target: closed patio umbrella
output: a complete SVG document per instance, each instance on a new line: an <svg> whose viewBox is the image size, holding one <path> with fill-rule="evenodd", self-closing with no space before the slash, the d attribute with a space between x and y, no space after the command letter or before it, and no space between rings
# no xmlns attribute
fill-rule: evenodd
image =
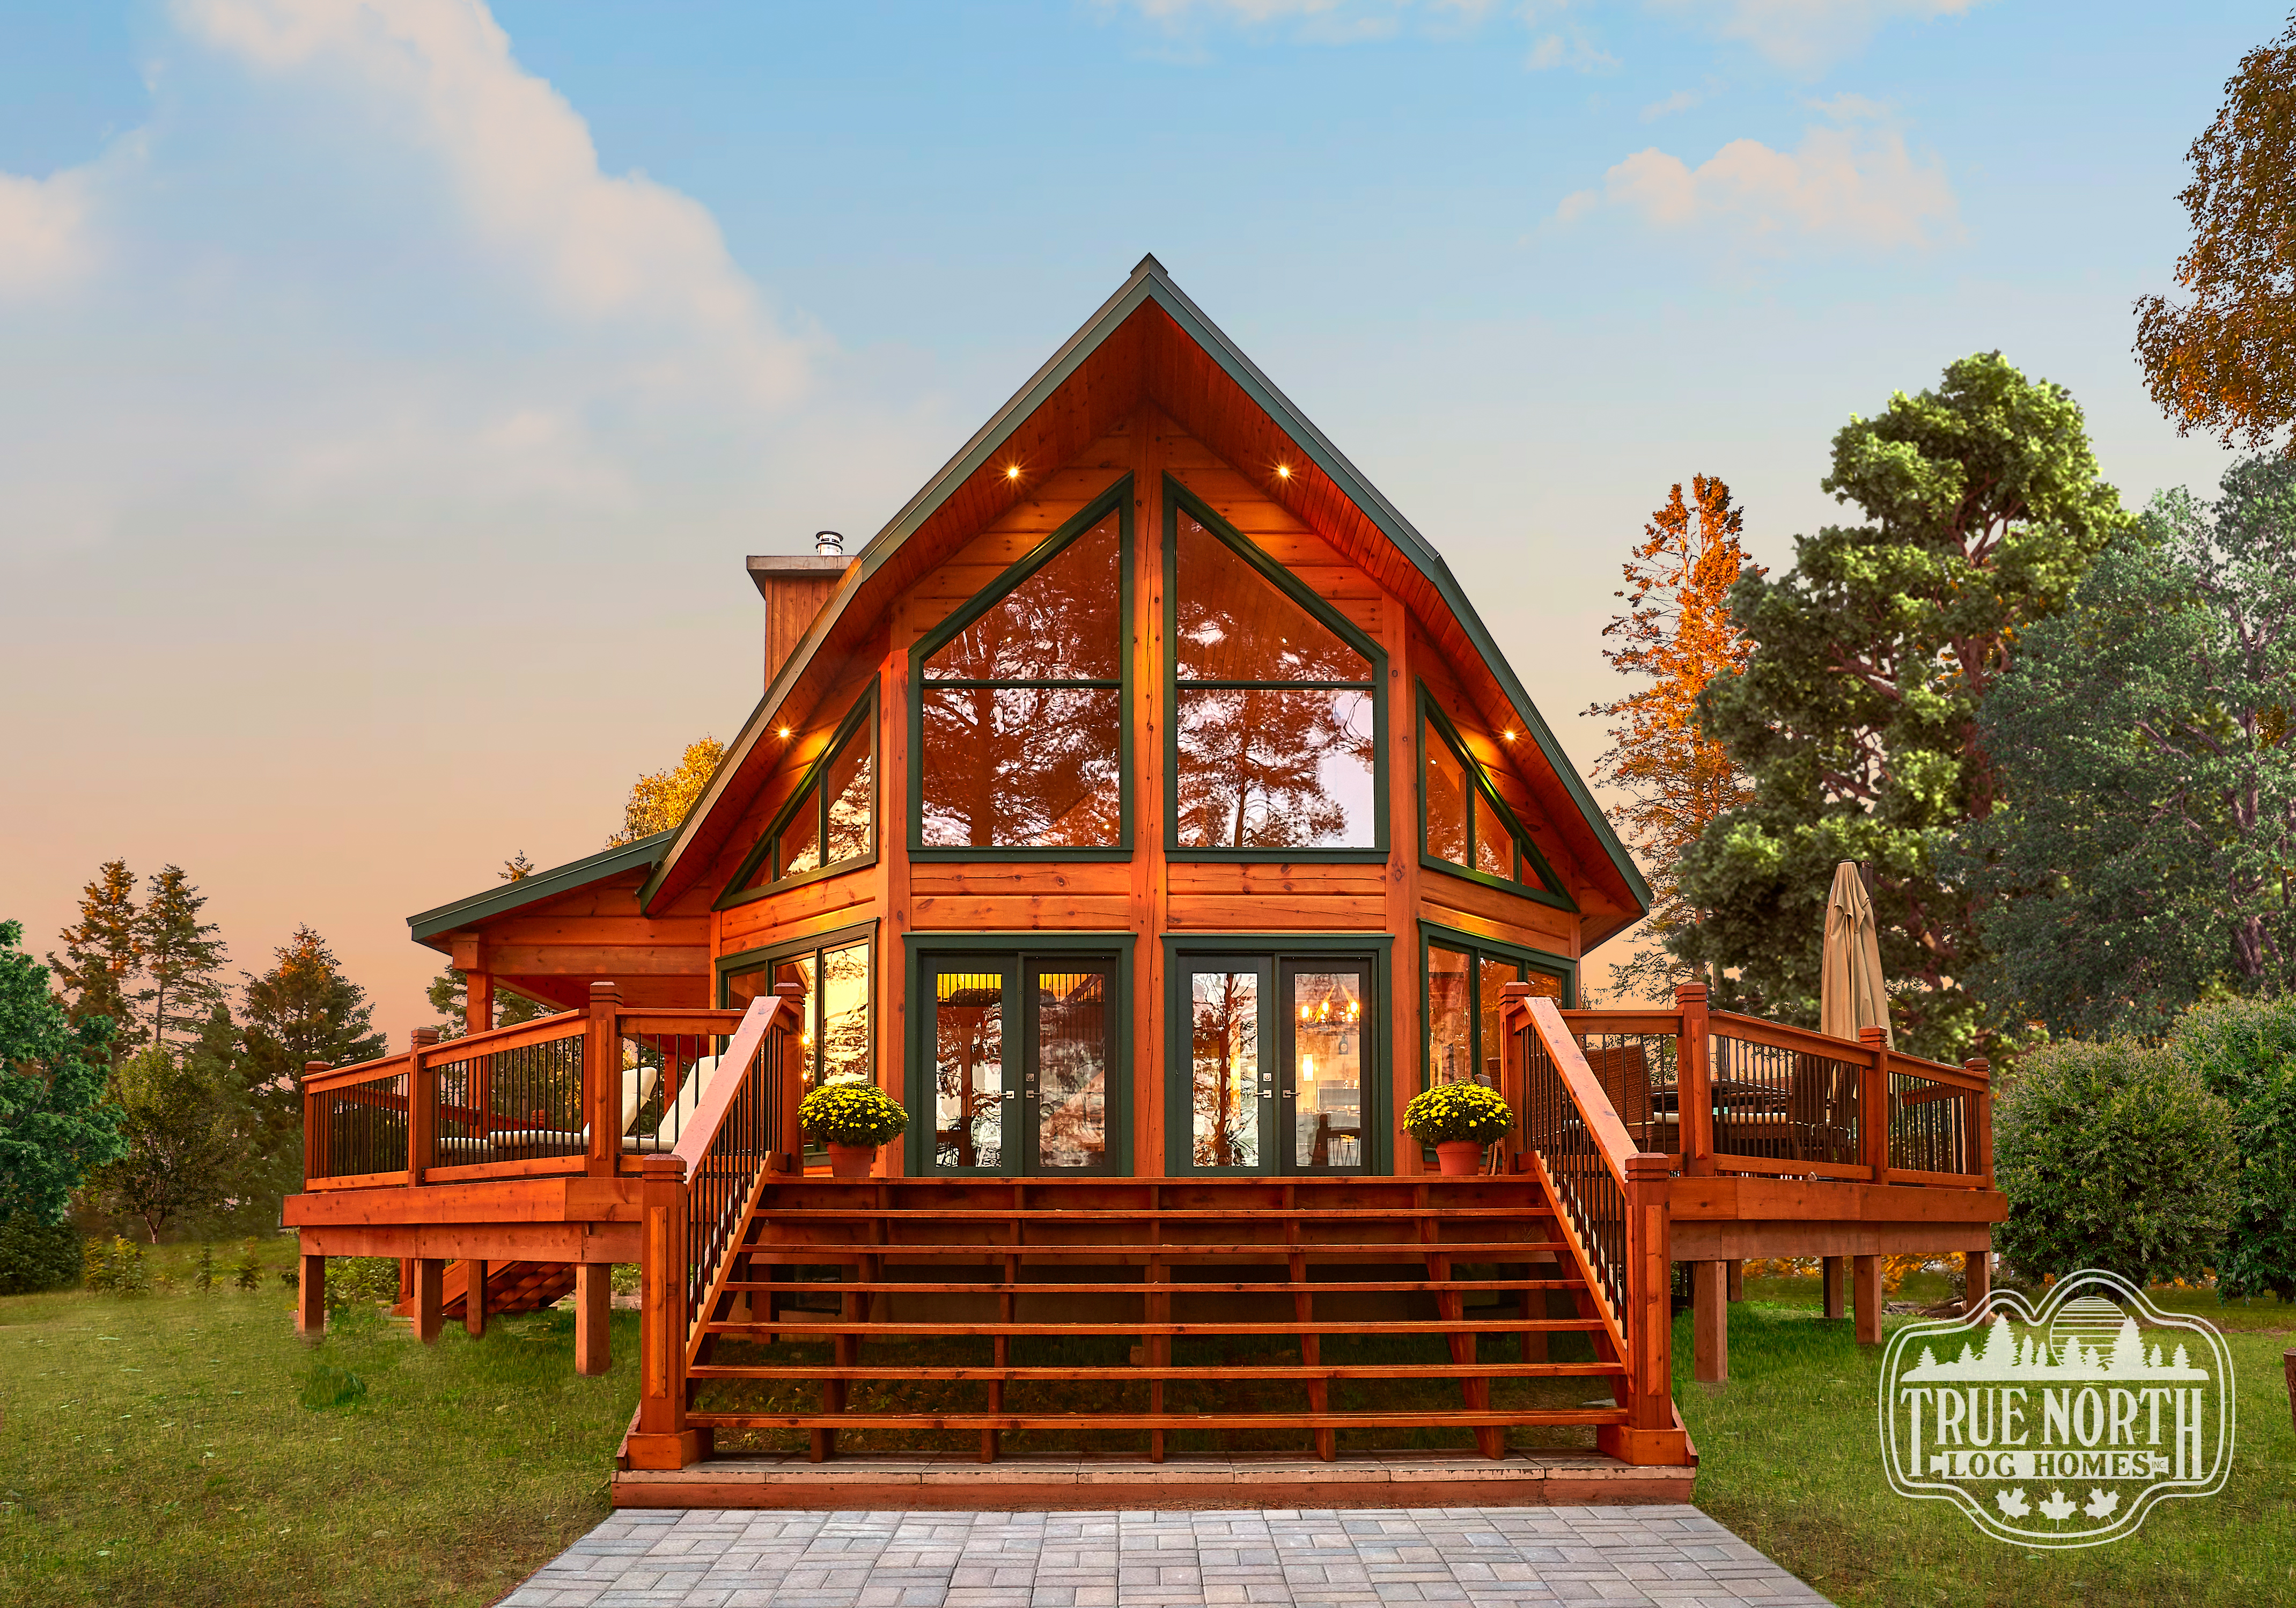
<svg viewBox="0 0 2296 1608"><path fill-rule="evenodd" d="M1862 1027L1879 1026L1889 1036L1889 1015L1874 911L1857 861L1839 863L1829 890L1822 955L1820 1030L1826 1035L1856 1041Z"/></svg>

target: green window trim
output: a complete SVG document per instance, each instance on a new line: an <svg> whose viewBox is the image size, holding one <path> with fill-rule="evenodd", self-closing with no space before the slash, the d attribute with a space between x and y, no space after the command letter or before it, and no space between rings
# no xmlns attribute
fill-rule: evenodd
<svg viewBox="0 0 2296 1608"><path fill-rule="evenodd" d="M909 654L907 775L908 853L912 861L1127 861L1133 857L1134 823L1133 581L1134 501L1132 475L1128 472L913 646ZM1070 544L1103 521L1112 510L1119 517L1119 629L1118 691L1119 709L1119 847L927 844L922 841L923 802L922 701L928 684L924 673L925 661ZM1030 682L1018 679L1003 685L1109 685L1104 682Z"/></svg>
<svg viewBox="0 0 2296 1608"><path fill-rule="evenodd" d="M869 688L841 720L819 754L808 765L789 800L777 811L712 908L721 911L833 876L842 875L873 866L879 860L882 825L882 768L878 741L877 686L873 678ZM809 800L816 815L816 841L826 852L830 801L822 781L857 731L865 728L870 767L870 844L865 853L752 888L743 886L762 864L769 863L781 836Z"/></svg>
<svg viewBox="0 0 2296 1608"><path fill-rule="evenodd" d="M923 979L928 958L944 956L1013 957L1017 960L1068 956L1114 956L1116 963L1115 1047L1108 1093L1111 1163L1108 1173L1054 1175L1110 1179L1133 1177L1132 1007L1137 934L1131 931L937 931L903 933L903 998L909 1002L902 1078L903 1101L911 1116L904 1139L906 1172L910 1177L984 1178L1041 1176L980 1169L937 1170L932 1150L932 1092L927 1086L935 1055L926 1036L931 1030Z"/></svg>
<svg viewBox="0 0 2296 1608"><path fill-rule="evenodd" d="M878 1054L879 968L878 920L873 920L718 957L714 964L714 996L720 1009L731 1008L730 976L765 969L768 974L775 964L799 956L865 945L869 980L864 996L867 1009L868 1041L865 1053L873 1083L879 1080L880 1058ZM808 1029L816 1047L822 1045L826 1035L823 1013L825 990L817 986L807 1001Z"/></svg>
<svg viewBox="0 0 2296 1608"><path fill-rule="evenodd" d="M1421 740L1418 750L1417 824L1419 861L1421 866L1513 893L1576 915L1580 910L1512 808L1491 783L1487 768L1469 752L1457 730L1423 681L1417 687L1421 720ZM1431 742L1441 742L1460 765L1471 786L1494 809L1513 837L1518 866L1528 869L1535 880L1503 878L1428 852L1428 752ZM1473 811L1468 813L1469 830L1472 833ZM1466 850L1471 857L1475 850L1471 841Z"/></svg>
<svg viewBox="0 0 2296 1608"><path fill-rule="evenodd" d="M1165 857L1168 861L1382 864L1390 856L1388 778L1388 659L1379 643L1300 582L1168 472L1163 478L1162 565L1165 596L1161 635L1166 644L1161 703L1165 731ZM1179 843L1178 657L1176 648L1178 627L1177 569L1178 521L1183 509L1255 570L1369 662L1374 734L1372 847L1185 847ZM1364 684L1258 682L1242 685L1273 689L1358 686ZM1232 684L1191 681L1190 686L1218 687Z"/></svg>
<svg viewBox="0 0 2296 1608"><path fill-rule="evenodd" d="M1267 933L1166 933L1161 939L1165 976L1165 1174L1169 1177L1387 1177L1394 1174L1392 1119L1392 934L1382 932L1316 934L1283 931ZM1190 965L1205 960L1265 965L1269 979L1280 979L1285 961L1327 959L1368 959L1371 973L1368 995L1376 1030L1365 1035L1365 1089L1360 1096L1363 1111L1380 1112L1379 1121L1363 1121L1364 1165L1357 1174L1296 1172L1279 1164L1259 1169L1197 1167L1187 1137L1193 1130L1193 1032L1182 1029L1194 1021L1186 983Z"/></svg>
<svg viewBox="0 0 2296 1608"><path fill-rule="evenodd" d="M1471 970L1484 958L1508 963L1555 978L1561 985L1561 1009L1576 1009L1578 963L1521 944L1496 939L1423 919L1417 923L1419 943L1420 1063L1415 1088L1421 1092L1430 1087L1434 1058L1434 1019L1428 983L1431 966L1431 949L1438 947L1468 954ZM1471 1010L1468 1016L1477 1035L1480 1032L1480 1013ZM1479 1046L1471 1050L1471 1061L1479 1060L1482 1054Z"/></svg>

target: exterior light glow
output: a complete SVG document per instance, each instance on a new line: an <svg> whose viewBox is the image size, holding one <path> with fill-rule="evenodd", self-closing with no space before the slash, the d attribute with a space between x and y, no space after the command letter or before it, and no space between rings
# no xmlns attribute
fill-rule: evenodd
<svg viewBox="0 0 2296 1608"><path fill-rule="evenodd" d="M1015 464L1006 466L1005 478L1009 480L1015 480L1019 479L1021 473L1020 466Z"/></svg>
<svg viewBox="0 0 2296 1608"><path fill-rule="evenodd" d="M778 735L783 739L787 739L792 735L792 729L787 726L778 727Z"/></svg>
<svg viewBox="0 0 2296 1608"><path fill-rule="evenodd" d="M1512 742L1516 739L1518 734L1513 729L1508 729L1503 733L1504 740Z"/></svg>
<svg viewBox="0 0 2296 1608"><path fill-rule="evenodd" d="M1279 478L1289 479L1292 474L1291 466L1287 464L1279 464L1276 468L1276 472Z"/></svg>

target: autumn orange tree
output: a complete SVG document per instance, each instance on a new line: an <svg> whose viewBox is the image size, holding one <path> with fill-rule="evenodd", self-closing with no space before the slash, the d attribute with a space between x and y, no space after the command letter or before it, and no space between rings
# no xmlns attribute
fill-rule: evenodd
<svg viewBox="0 0 2296 1608"><path fill-rule="evenodd" d="M625 808L625 824L608 839L608 847L618 847L677 827L708 783L726 750L715 737L706 736L688 745L676 766L640 776L632 785Z"/></svg>
<svg viewBox="0 0 2296 1608"><path fill-rule="evenodd" d="M1748 564L1742 543L1742 515L1720 478L1695 475L1687 504L1677 482L1623 567L1627 610L1603 628L1617 644L1603 654L1620 674L1647 678L1648 685L1621 700L1594 705L1586 712L1611 718L1611 747L1596 761L1595 780L1625 792L1629 802L1618 813L1653 890L1647 935L1656 940L1611 970L1614 987L1629 995L1661 997L1676 981L1695 979L1699 972L1668 951L1664 941L1697 920L1683 893L1677 864L1683 848L1697 840L1710 823L1749 797L1750 781L1722 745L1703 734L1696 720L1699 696L1714 677L1743 669L1752 645L1732 622L1727 595Z"/></svg>

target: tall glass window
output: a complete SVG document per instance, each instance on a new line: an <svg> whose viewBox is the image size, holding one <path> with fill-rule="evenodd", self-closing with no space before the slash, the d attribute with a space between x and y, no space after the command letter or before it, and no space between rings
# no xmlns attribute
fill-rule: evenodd
<svg viewBox="0 0 2296 1608"><path fill-rule="evenodd" d="M1181 849L1373 849L1378 847L1376 681L1372 659L1262 572L1186 504L1176 498L1173 546L1175 847Z"/></svg>
<svg viewBox="0 0 2296 1608"><path fill-rule="evenodd" d="M1423 857L1523 889L1550 903L1563 902L1541 858L1498 800L1482 767L1466 753L1446 726L1431 715L1422 716Z"/></svg>
<svg viewBox="0 0 2296 1608"><path fill-rule="evenodd" d="M816 762L800 792L775 820L728 891L730 897L760 890L782 882L866 862L874 853L875 779L873 700L866 699L847 717L827 753Z"/></svg>
<svg viewBox="0 0 2296 1608"><path fill-rule="evenodd" d="M1529 981L1535 993L1567 1003L1562 977L1528 964L1520 958L1472 946L1431 939L1428 943L1424 997L1428 1031L1425 1085L1472 1082L1498 1086L1502 1049L1500 1013L1505 983Z"/></svg>
<svg viewBox="0 0 2296 1608"><path fill-rule="evenodd" d="M757 967L727 974L724 983L726 1005L740 1009L776 983L796 982L805 989L805 1013L797 1038L804 1087L810 1088L825 1083L874 1079L873 1047L871 1026L871 946L865 938L797 951Z"/></svg>
<svg viewBox="0 0 2296 1608"><path fill-rule="evenodd" d="M1255 1169L1261 1165L1261 1096L1272 1093L1272 1069L1263 1071L1260 1015L1262 973L1256 968L1194 970L1190 973L1192 1127L1190 1141L1193 1161L1196 1167Z"/></svg>
<svg viewBox="0 0 2296 1608"><path fill-rule="evenodd" d="M1128 637L1124 619L1123 512L1120 500L1097 514L1026 575L935 644L931 637L918 670L919 845L923 848L1117 849L1123 847L1123 670Z"/></svg>

